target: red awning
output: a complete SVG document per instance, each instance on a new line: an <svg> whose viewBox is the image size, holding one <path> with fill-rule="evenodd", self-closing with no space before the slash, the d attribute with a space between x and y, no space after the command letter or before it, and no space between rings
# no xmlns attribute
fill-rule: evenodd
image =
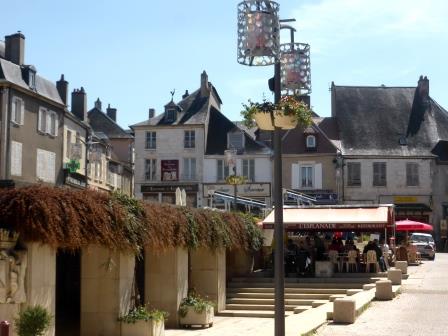
<svg viewBox="0 0 448 336"><path fill-rule="evenodd" d="M414 231L418 232L423 231L433 231L433 227L430 225L425 223L409 220L402 220L396 222L396 231Z"/></svg>

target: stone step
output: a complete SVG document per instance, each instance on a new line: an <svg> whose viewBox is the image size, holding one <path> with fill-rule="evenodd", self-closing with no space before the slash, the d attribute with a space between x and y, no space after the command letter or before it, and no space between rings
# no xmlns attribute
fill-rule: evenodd
<svg viewBox="0 0 448 336"><path fill-rule="evenodd" d="M308 288L329 290L336 289L362 289L364 284L365 283L285 283L285 290L295 288L302 288L300 289ZM226 288L274 288L274 282L263 282L259 283L253 282L229 282Z"/></svg>
<svg viewBox="0 0 448 336"><path fill-rule="evenodd" d="M275 310L275 305L273 304L226 304L226 310ZM295 305L285 305L285 310L288 311L294 311L297 306Z"/></svg>
<svg viewBox="0 0 448 336"><path fill-rule="evenodd" d="M315 308L320 306L329 302L329 300L314 300L312 303L312 307Z"/></svg>
<svg viewBox="0 0 448 336"><path fill-rule="evenodd" d="M273 318L275 315L275 311L271 310L270 311L250 310L226 310L228 309L221 311L216 315L222 316L233 317L249 317L268 318ZM293 314L293 311L286 311L285 313L285 317Z"/></svg>
<svg viewBox="0 0 448 336"><path fill-rule="evenodd" d="M284 289L285 294L288 293L301 293L306 294L304 293L315 294L329 294L333 295L342 294L346 294L347 289L341 288L299 288L301 287L293 288L288 288L290 287ZM227 293L236 293L240 292L251 293L274 293L274 287L260 287L262 288L254 287L227 287Z"/></svg>
<svg viewBox="0 0 448 336"><path fill-rule="evenodd" d="M303 284L308 283L316 283L320 284L329 283L370 283L374 282L380 278L377 273L355 273L360 275L358 276L322 278L309 277L311 278L285 278L285 285L291 283L299 283ZM274 283L274 278L248 277L235 277L231 279L231 282L256 283Z"/></svg>
<svg viewBox="0 0 448 336"><path fill-rule="evenodd" d="M226 304L244 304L267 305L274 305L275 303L275 299L271 299L249 298L229 298L226 300ZM297 305L295 306L304 305L312 305L312 303L318 300L312 299L285 299L285 305ZM328 300L325 301L328 302Z"/></svg>
<svg viewBox="0 0 448 336"><path fill-rule="evenodd" d="M294 314L298 314L308 310L309 309L313 308L312 305L304 305L302 306L298 306L294 308Z"/></svg>
<svg viewBox="0 0 448 336"><path fill-rule="evenodd" d="M328 300L332 294L326 294L304 293L290 293L292 294L285 293L284 295L285 299L307 299L324 300ZM253 293L239 292L233 293L229 292L231 293L227 293L227 298L258 298L262 299L267 298L272 298L276 297L274 293Z"/></svg>

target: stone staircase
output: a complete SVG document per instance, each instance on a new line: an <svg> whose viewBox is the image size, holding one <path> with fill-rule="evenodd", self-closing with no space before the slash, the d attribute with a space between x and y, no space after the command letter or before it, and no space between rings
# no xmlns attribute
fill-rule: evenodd
<svg viewBox="0 0 448 336"><path fill-rule="evenodd" d="M297 314L333 301L337 298L352 295L362 290L364 284L371 283L378 279L360 275L360 277L336 278L285 278L285 316ZM250 317L274 317L275 311L274 279L270 277L244 277L234 278L227 284L227 292L226 309L219 312L219 316Z"/></svg>

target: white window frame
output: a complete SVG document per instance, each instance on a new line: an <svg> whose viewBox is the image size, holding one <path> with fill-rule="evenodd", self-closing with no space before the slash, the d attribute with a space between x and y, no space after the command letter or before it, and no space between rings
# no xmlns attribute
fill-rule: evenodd
<svg viewBox="0 0 448 336"><path fill-rule="evenodd" d="M196 158L184 158L183 161L183 179L186 180L195 180L196 178Z"/></svg>
<svg viewBox="0 0 448 336"><path fill-rule="evenodd" d="M255 182L255 160L253 159L243 159L242 162L243 174L242 174L248 182Z"/></svg>
<svg viewBox="0 0 448 336"><path fill-rule="evenodd" d="M312 149L316 148L316 136L314 135L308 135L306 138L306 148L311 149L312 147Z"/></svg>
<svg viewBox="0 0 448 336"><path fill-rule="evenodd" d="M361 163L359 162L348 162L347 165L347 186L352 187L358 187L362 186L361 166ZM358 170L359 168L359 179L353 179L353 176L352 176L355 172L354 170L356 166Z"/></svg>
<svg viewBox="0 0 448 336"><path fill-rule="evenodd" d="M155 181L156 179L157 159L148 158L150 159L145 159L145 174L144 179L147 181Z"/></svg>
<svg viewBox="0 0 448 336"><path fill-rule="evenodd" d="M376 187L386 187L387 185L387 167L386 162L373 162L372 166L373 172L373 178L372 185Z"/></svg>
<svg viewBox="0 0 448 336"><path fill-rule="evenodd" d="M16 176L22 176L22 147L23 149L22 143L14 141L11 141L11 160L10 171L11 175Z"/></svg>
<svg viewBox="0 0 448 336"><path fill-rule="evenodd" d="M220 182L225 181L225 180L229 175L229 166L225 164L225 160L221 159L217 159L217 181Z"/></svg>
<svg viewBox="0 0 448 336"><path fill-rule="evenodd" d="M11 122L16 125L23 125L24 123L24 102L21 98L17 97L13 97L12 101L11 118Z"/></svg>
<svg viewBox="0 0 448 336"><path fill-rule="evenodd" d="M195 148L195 130L185 130L184 133L184 148L188 149L193 148Z"/></svg>
<svg viewBox="0 0 448 336"><path fill-rule="evenodd" d="M157 147L157 133L154 131L146 131L145 136L145 149L156 149ZM149 138L148 136L149 134Z"/></svg>
<svg viewBox="0 0 448 336"><path fill-rule="evenodd" d="M40 107L38 113L38 123L37 128L39 132L43 134L47 134L51 136L56 137L58 136L59 121L59 117L57 112L46 109L48 108ZM54 125L53 123L54 120Z"/></svg>
<svg viewBox="0 0 448 336"><path fill-rule="evenodd" d="M314 187L314 176L315 174L314 169L314 165L300 165L300 189L313 189Z"/></svg>

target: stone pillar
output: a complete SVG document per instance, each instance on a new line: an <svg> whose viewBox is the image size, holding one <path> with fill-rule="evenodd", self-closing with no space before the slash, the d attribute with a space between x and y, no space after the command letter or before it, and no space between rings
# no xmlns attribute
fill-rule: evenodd
<svg viewBox="0 0 448 336"><path fill-rule="evenodd" d="M218 312L225 309L226 303L226 251L223 249L213 251L203 248L201 248L191 252L191 282L190 286L196 290L201 296L206 297L210 300L216 303L215 311Z"/></svg>
<svg viewBox="0 0 448 336"><path fill-rule="evenodd" d="M117 321L118 317L126 313L130 307L135 264L135 258L134 254L126 254L115 251L110 251L109 249L97 246L91 246L82 250L81 257L81 335L86 336L96 336L101 335L116 336L120 336L120 323Z"/></svg>
<svg viewBox="0 0 448 336"><path fill-rule="evenodd" d="M53 317L51 328L45 333L45 336L53 336L55 333L55 323L54 318L55 314L56 282L56 250L47 245L43 245L39 243L27 243L26 247L28 251L28 263L26 271L26 278L25 283L27 300L25 306L32 306L39 305L47 309Z"/></svg>
<svg viewBox="0 0 448 336"><path fill-rule="evenodd" d="M177 312L182 299L187 296L188 286L188 255L187 250L180 248L172 248L165 252L155 253L145 249L145 302L149 302L150 306L159 309L166 311L170 314L166 323L166 327L176 327L180 324Z"/></svg>

